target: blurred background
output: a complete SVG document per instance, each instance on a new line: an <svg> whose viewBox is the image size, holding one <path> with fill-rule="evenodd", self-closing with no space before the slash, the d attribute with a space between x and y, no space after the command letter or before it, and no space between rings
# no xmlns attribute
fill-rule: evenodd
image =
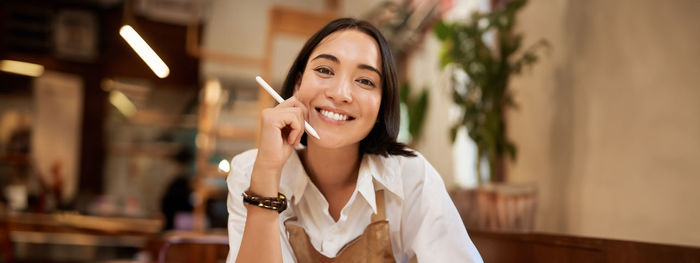
<svg viewBox="0 0 700 263"><path fill-rule="evenodd" d="M476 245L486 261L502 262L621 261L699 262L700 255L700 131L700 2L689 0L586 1L462 0L257 0L0 0L0 262L224 262L227 251L226 179L233 156L256 146L258 112L275 104L253 81L258 74L279 88L294 58L308 37L334 18L353 17L370 21L384 32L396 57L401 85L402 125L399 139L420 152L439 171Z"/></svg>

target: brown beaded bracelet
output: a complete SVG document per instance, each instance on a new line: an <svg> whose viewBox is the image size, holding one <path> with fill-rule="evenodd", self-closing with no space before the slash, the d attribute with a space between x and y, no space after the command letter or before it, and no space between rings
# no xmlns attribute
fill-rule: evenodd
<svg viewBox="0 0 700 263"><path fill-rule="evenodd" d="M255 195L248 191L247 191L242 194L244 202L260 207L277 211L280 213L284 211L287 207L287 200L285 195L281 193L278 193L278 197L260 197Z"/></svg>

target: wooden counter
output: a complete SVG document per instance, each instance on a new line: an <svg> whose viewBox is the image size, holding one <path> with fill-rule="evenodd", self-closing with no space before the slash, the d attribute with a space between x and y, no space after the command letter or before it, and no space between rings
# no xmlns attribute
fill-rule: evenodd
<svg viewBox="0 0 700 263"><path fill-rule="evenodd" d="M136 251L146 246L153 237L159 234L163 224L161 219L148 219L88 216L71 213L39 214L33 213L12 213L0 215L0 246L5 261L20 260L31 258L28 262L52 260L56 257L63 257L71 259L57 262L71 261L80 262L90 259L95 252L107 249L120 249L127 248ZM51 250L35 253L30 251L39 248L57 248L52 250L60 250L67 247L74 248L76 253L61 253L57 251L53 255Z"/></svg>

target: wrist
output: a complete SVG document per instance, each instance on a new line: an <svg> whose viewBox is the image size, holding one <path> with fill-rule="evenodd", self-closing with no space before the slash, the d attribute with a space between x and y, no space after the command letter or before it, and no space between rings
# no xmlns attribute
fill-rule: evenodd
<svg viewBox="0 0 700 263"><path fill-rule="evenodd" d="M265 151L259 149L254 163L254 170L256 169L261 172L263 172L269 175L277 175L281 174L282 167L284 166L284 161L281 160L280 157L275 154L266 154Z"/></svg>
<svg viewBox="0 0 700 263"><path fill-rule="evenodd" d="M267 209L275 211L279 213L283 212L287 207L287 203L286 196L280 193L275 197L262 197L255 194L251 191L247 191L242 193L243 201L248 204Z"/></svg>
<svg viewBox="0 0 700 263"><path fill-rule="evenodd" d="M251 178L251 182L249 190L254 193L258 195L268 197L273 197L278 195L279 189L279 180L281 172L278 169L261 165L256 162L253 169Z"/></svg>

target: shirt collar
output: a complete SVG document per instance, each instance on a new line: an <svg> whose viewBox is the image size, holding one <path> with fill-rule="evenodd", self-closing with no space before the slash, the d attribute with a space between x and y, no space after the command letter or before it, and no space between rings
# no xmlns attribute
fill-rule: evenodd
<svg viewBox="0 0 700 263"><path fill-rule="evenodd" d="M403 200L403 186L400 174L397 173L398 164L396 159L373 154L364 154L362 160L358 177L357 186L358 190L372 208L374 213L377 213L375 192L378 190L385 189L395 195L400 199Z"/></svg>
<svg viewBox="0 0 700 263"><path fill-rule="evenodd" d="M364 154L360 166L356 188L371 207L375 213L377 212L375 194L375 190L386 189L403 201L403 186L401 177L396 168L400 166L396 158L383 157L379 155L371 154ZM311 181L306 173L296 150L293 152L283 168L282 173L280 191L284 194L296 205L302 198L308 185Z"/></svg>

